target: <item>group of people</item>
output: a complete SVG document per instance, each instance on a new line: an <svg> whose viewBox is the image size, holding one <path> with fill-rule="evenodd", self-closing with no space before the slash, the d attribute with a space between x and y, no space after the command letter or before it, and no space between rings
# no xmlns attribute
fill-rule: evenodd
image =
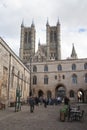
<svg viewBox="0 0 87 130"><path fill-rule="evenodd" d="M50 99L44 98L40 98L40 99L37 97L30 96L28 99L28 102L30 106L30 111L31 113L34 112L34 106L37 105L37 107L39 103L42 104L43 103L45 108L48 107L46 106L52 102L52 100ZM66 97L64 99L64 104L68 105L69 103L69 99L70 98ZM61 103L61 99L59 97L57 100L57 103Z"/></svg>
<svg viewBox="0 0 87 130"><path fill-rule="evenodd" d="M28 99L28 102L30 106L30 111L31 113L34 112L34 106L37 105L37 107L40 101L41 105L43 102L45 109L47 106L47 100L48 99L44 98L41 100L42 99L39 100L36 96L35 98L32 96L31 95Z"/></svg>

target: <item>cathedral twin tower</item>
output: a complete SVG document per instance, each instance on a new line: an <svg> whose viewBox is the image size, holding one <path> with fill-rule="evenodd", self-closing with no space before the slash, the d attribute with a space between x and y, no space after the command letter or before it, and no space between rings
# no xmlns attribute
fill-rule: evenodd
<svg viewBox="0 0 87 130"><path fill-rule="evenodd" d="M43 58L41 59L50 60L61 60L61 51L60 36L60 26L59 19L56 26L50 26L47 20L46 27L46 43L45 45L41 45L39 42L39 47L38 51L39 51L38 55L39 55ZM36 32L34 23L32 21L31 27L25 27L23 23L21 25L21 33L20 48L20 54L19 54L21 59L23 62L23 63L27 64L25 63L29 62L31 54L33 58L35 55L35 46ZM45 53L42 55L40 54ZM37 59L39 58L38 56Z"/></svg>

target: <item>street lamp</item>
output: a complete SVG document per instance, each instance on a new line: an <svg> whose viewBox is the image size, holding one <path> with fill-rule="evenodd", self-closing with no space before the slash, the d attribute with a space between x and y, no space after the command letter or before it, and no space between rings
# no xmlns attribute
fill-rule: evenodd
<svg viewBox="0 0 87 130"><path fill-rule="evenodd" d="M32 87L31 80L32 76L31 78L32 68L32 58L30 53L30 87L29 96L32 96Z"/></svg>

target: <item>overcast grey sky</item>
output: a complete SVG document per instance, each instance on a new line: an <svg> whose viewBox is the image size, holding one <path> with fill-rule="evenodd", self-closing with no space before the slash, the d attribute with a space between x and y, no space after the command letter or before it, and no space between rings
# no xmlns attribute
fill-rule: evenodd
<svg viewBox="0 0 87 130"><path fill-rule="evenodd" d="M0 0L0 35L12 49L17 55L19 55L20 39L20 27L23 19L24 21L24 25L27 26L31 26L32 20L34 20L36 31L36 49L37 47L39 38L41 42L42 43L46 43L46 23L48 17L49 23L51 26L55 26L57 22L58 18L59 18L61 26L61 41L62 59L69 57L70 57L72 49L72 44L73 42L78 56L80 58L87 58L87 13L87 0Z"/></svg>

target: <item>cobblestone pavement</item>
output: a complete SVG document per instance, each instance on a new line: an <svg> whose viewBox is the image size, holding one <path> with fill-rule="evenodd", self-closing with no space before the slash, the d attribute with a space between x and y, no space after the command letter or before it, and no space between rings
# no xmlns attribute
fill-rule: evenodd
<svg viewBox="0 0 87 130"><path fill-rule="evenodd" d="M5 110L0 110L0 130L87 130L87 104L80 104L81 108L85 110L85 118L83 122L76 121L70 122L67 121L63 122L62 122L59 120L60 116L60 108L64 107L62 106L64 105L51 106L47 106L47 108L43 108L45 107L43 105L37 106L35 106L35 108L34 113L30 113L29 108L29 106L22 106L22 110L20 112L16 112L15 113L14 108L8 108Z"/></svg>

